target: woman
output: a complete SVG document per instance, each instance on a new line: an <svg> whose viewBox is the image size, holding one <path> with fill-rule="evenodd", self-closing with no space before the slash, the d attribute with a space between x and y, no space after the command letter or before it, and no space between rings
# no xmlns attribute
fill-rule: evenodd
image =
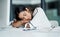
<svg viewBox="0 0 60 37"><path fill-rule="evenodd" d="M12 21L12 26L17 28L21 27L25 27L25 24L31 20L32 18L32 12L29 6L28 8L24 6L20 6L19 8L16 8L15 13L15 19L13 23ZM26 27L26 28L30 28L29 23Z"/></svg>

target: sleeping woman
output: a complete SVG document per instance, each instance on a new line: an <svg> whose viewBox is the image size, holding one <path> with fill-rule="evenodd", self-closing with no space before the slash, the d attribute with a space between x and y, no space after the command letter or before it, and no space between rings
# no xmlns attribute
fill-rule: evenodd
<svg viewBox="0 0 60 37"><path fill-rule="evenodd" d="M31 20L32 18L32 9L31 11L30 7L21 6L21 7L16 8L15 13L15 18L13 22L11 24L13 25L11 26L17 28L21 27L25 27L25 24ZM29 23L26 27L26 28L30 28L30 27Z"/></svg>

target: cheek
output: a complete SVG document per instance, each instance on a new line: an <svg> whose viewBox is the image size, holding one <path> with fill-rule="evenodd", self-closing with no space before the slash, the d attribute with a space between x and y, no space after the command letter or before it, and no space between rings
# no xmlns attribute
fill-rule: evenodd
<svg viewBox="0 0 60 37"><path fill-rule="evenodd" d="M32 18L31 14L29 14L27 15L28 19L31 19Z"/></svg>
<svg viewBox="0 0 60 37"><path fill-rule="evenodd" d="M21 18L23 17L22 14L19 14L18 17Z"/></svg>

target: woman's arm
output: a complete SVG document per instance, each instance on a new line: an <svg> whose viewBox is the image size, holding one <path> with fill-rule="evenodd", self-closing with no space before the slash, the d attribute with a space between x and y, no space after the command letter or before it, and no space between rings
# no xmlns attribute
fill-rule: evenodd
<svg viewBox="0 0 60 37"><path fill-rule="evenodd" d="M23 26L25 26L26 23L30 21L28 20L24 20L18 21L14 20L14 23L13 21L12 26L17 28ZM30 27L29 26L28 24L26 28Z"/></svg>
<svg viewBox="0 0 60 37"><path fill-rule="evenodd" d="M23 22L21 21L14 21L12 24L12 26L17 28L22 26Z"/></svg>

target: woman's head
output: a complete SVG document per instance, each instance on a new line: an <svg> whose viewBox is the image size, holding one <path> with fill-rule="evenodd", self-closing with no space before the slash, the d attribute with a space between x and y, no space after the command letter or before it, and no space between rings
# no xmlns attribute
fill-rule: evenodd
<svg viewBox="0 0 60 37"><path fill-rule="evenodd" d="M31 20L32 18L32 14L30 9L24 6L19 6L21 7L16 8L15 12L16 18L16 20Z"/></svg>

